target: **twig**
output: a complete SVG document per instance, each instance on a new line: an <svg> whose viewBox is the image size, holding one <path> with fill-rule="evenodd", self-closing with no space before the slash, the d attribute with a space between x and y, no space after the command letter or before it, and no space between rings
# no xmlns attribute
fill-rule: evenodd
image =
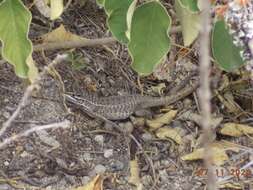
<svg viewBox="0 0 253 190"><path fill-rule="evenodd" d="M100 46L116 42L116 39L112 37L107 37L109 38L91 39L83 39L72 41L55 42L39 44L34 46L33 51L49 50L65 49L78 48L88 46ZM181 31L181 27L180 26L176 26L171 28L170 33L171 34L177 33Z"/></svg>
<svg viewBox="0 0 253 190"><path fill-rule="evenodd" d="M170 31L170 34L174 34L177 33L182 32L182 27L180 26L173 26Z"/></svg>
<svg viewBox="0 0 253 190"><path fill-rule="evenodd" d="M64 11L68 9L72 2L72 0L68 0L65 6L64 7Z"/></svg>
<svg viewBox="0 0 253 190"><path fill-rule="evenodd" d="M34 89L38 87L39 83L39 82L41 79L41 77L45 75L51 66L53 66L58 63L66 59L67 57L67 55L63 54L65 55L57 55L57 56L48 66L47 65L34 81L32 84L28 86L17 108L11 116L2 126L0 130L0 137L4 134L8 127L10 127L12 123L17 117L22 109L27 105L27 101L28 99L31 95Z"/></svg>
<svg viewBox="0 0 253 190"><path fill-rule="evenodd" d="M57 42L45 43L36 45L35 44L33 49L34 51L49 50L65 49L78 48L88 46L100 46L111 43L115 43L117 39L110 37L107 38L95 39L82 39L73 41L69 41Z"/></svg>
<svg viewBox="0 0 253 190"><path fill-rule="evenodd" d="M50 12L51 12L50 8L44 0L35 0L34 3L37 9L44 17L49 18L50 18Z"/></svg>
<svg viewBox="0 0 253 190"><path fill-rule="evenodd" d="M200 93L199 97L200 101L200 106L202 113L201 112L202 118L201 123L203 128L205 141L203 142L205 149L205 164L208 169L207 180L207 190L215 190L217 189L216 185L215 174L212 167L211 162L213 156L210 145L213 139L213 136L211 126L211 110L210 101L211 97L209 76L210 72L209 46L209 42L210 24L210 7L211 9L210 1L205 1L203 4L203 9L201 19L200 45Z"/></svg>
<svg viewBox="0 0 253 190"><path fill-rule="evenodd" d="M142 152L146 158L150 165L152 172L154 182L151 188L150 188L151 190L154 189L157 183L157 179L158 181L156 174L154 166L152 159L150 159L150 158L145 151L141 145L135 137L131 134L129 134L130 138L135 142L138 147Z"/></svg>
<svg viewBox="0 0 253 190"><path fill-rule="evenodd" d="M35 132L48 129L65 128L69 127L70 126L70 122L67 120L64 121L59 123L54 123L46 125L39 126L35 126L30 129L27 130L21 133L19 133L16 135L11 136L11 137L4 140L0 144L0 149L5 148L3 147L10 143L22 137L28 136L30 134L34 132Z"/></svg>

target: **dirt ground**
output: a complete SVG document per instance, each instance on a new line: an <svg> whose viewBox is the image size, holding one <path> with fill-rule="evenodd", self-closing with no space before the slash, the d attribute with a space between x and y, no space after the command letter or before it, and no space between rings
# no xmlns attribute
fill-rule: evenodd
<svg viewBox="0 0 253 190"><path fill-rule="evenodd" d="M136 158L138 162L140 179L144 189L151 189L172 190L205 189L206 176L200 176L195 173L198 168L204 168L202 161L182 161L181 156L192 151L190 140L185 140L184 146L180 146L171 140L163 140L156 137L145 125L145 117L133 116L127 120L116 122L120 129L115 131L114 126L92 117L70 105L66 105L63 98L63 93L72 93L82 95L85 90L104 97L105 96L140 93L160 96L152 90L154 86L159 86L162 82L166 86L164 90L165 95L191 72L188 67L196 71L197 63L197 57L190 54L182 59L175 67L175 71L182 74L174 80L157 80L155 76L144 77L139 80L138 76L130 67L131 60L125 47L116 43L112 45L97 47L76 49L74 54L80 56L83 68L76 69L67 61L57 64L53 70L42 78L39 89L33 93L26 105L1 139L2 140L33 127L60 122L67 120L71 122L70 127L39 131L33 133L9 144L0 151L0 190L27 189L65 190L84 185L99 173L105 178L103 188L109 190L137 189L129 182L130 168L130 160ZM106 28L106 18L103 10L98 8L94 1L88 1L82 8L79 1L73 1L60 20L51 23L32 9L34 17L31 28L30 37L34 39L41 35L46 33L62 24L71 32L89 38L100 38L110 36ZM27 82L19 78L15 74L12 66L6 63L0 63L0 121L1 125L10 117L17 107L27 86ZM249 80L245 80L246 84L242 91L233 92L236 101L242 109L238 117L228 112L215 95L212 100L212 112L217 116L221 116L224 122L235 122L244 123L253 126L253 106L252 102L253 92ZM186 111L190 111L194 113L199 113L196 92L173 105L173 108L179 110L179 114L170 125L173 127L182 129L185 137L189 134L197 139L201 133L201 128L193 121L180 119L180 115ZM239 158L232 153L226 167L230 166L241 167L252 160L252 154L253 142L252 137L246 136L238 138L227 137L217 134L216 140L227 140L247 148L248 151L239 154ZM40 69L51 62L57 54L66 52L66 50L50 52L34 52L34 57ZM214 66L214 73L212 73L212 89L218 89L224 76L222 72L216 71ZM228 179L228 181L240 183L243 189L253 189L252 176L245 179ZM238 75L227 76L229 81L238 81ZM160 113L160 108L155 108L151 114ZM133 141L130 134L134 136L139 144ZM185 66L181 66L191 61L191 66ZM192 77L197 77L197 72Z"/></svg>

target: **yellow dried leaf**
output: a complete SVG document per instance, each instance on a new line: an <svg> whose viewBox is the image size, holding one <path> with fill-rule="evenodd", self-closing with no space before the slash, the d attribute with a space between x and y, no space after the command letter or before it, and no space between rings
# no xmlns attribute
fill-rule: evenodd
<svg viewBox="0 0 253 190"><path fill-rule="evenodd" d="M33 59L31 55L27 58L26 63L27 64L29 68L28 73L28 77L31 83L35 81L35 80L38 76L38 70Z"/></svg>
<svg viewBox="0 0 253 190"><path fill-rule="evenodd" d="M239 152L241 148L240 149L240 145L226 141L222 140L223 141L216 141L212 143L212 147L216 147L219 148L226 150L224 151L229 150L235 152Z"/></svg>
<svg viewBox="0 0 253 190"><path fill-rule="evenodd" d="M239 148L235 145L237 144L231 144L224 142L220 142L216 141L211 144L211 148L214 156L213 157L213 163L218 166L223 165L225 161L229 159L227 153L226 155L226 150L231 150L237 152ZM204 159L204 148L201 148L194 150L192 153L185 155L180 158L183 160L197 160Z"/></svg>
<svg viewBox="0 0 253 190"><path fill-rule="evenodd" d="M219 185L220 190L221 188L224 189L222 188L227 189L243 189L243 188L242 184L241 184L237 182L228 182L230 183L226 183L221 185Z"/></svg>
<svg viewBox="0 0 253 190"><path fill-rule="evenodd" d="M51 0L50 3L51 10L50 13L50 19L53 20L58 18L62 13L64 9L64 7L63 0Z"/></svg>
<svg viewBox="0 0 253 190"><path fill-rule="evenodd" d="M253 127L247 125L232 123L228 123L224 124L224 125L220 131L221 134L235 137L239 137L246 134L253 134Z"/></svg>
<svg viewBox="0 0 253 190"><path fill-rule="evenodd" d="M142 189L142 186L139 175L140 171L139 173L139 168L137 160L135 159L136 160L131 160L130 163L130 177L128 181L130 183L136 186L138 190L139 189Z"/></svg>
<svg viewBox="0 0 253 190"><path fill-rule="evenodd" d="M236 115L241 112L241 108L240 107L234 100L234 99L233 95L229 93L225 93L223 98L223 96L222 96L218 93L217 92L217 96L222 103L227 109L228 112L230 113L234 113Z"/></svg>
<svg viewBox="0 0 253 190"><path fill-rule="evenodd" d="M211 149L213 157L213 164L217 165L218 166L223 165L225 161L229 159L227 154L226 153L224 148L214 147L211 148ZM200 148L193 151L193 152L188 154L181 157L181 159L185 161L186 160L190 161L195 160L204 159L204 148Z"/></svg>
<svg viewBox="0 0 253 190"><path fill-rule="evenodd" d="M41 37L44 43L45 42L57 42L70 41L74 41L84 39L86 38L83 38L70 32L66 31L65 27L62 25L59 26L59 27L52 31L46 34Z"/></svg>
<svg viewBox="0 0 253 190"><path fill-rule="evenodd" d="M174 128L165 127L158 129L156 132L156 136L161 139L167 139L169 138L173 140L177 143L180 144L182 143L182 139L180 135L180 132L178 128Z"/></svg>
<svg viewBox="0 0 253 190"><path fill-rule="evenodd" d="M103 186L102 188L103 182L102 177L99 175L97 175L97 176L93 178L90 182L87 182L89 183L85 185L74 189L72 190L103 190Z"/></svg>
<svg viewBox="0 0 253 190"><path fill-rule="evenodd" d="M152 129L150 130L155 130L161 127L165 124L170 124L170 123L175 117L177 113L177 110L172 110L159 117L152 120L147 120L147 125Z"/></svg>

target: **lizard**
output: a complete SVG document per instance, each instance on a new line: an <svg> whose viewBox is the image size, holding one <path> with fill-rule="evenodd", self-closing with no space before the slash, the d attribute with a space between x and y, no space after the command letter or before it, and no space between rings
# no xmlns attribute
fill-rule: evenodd
<svg viewBox="0 0 253 190"><path fill-rule="evenodd" d="M68 102L76 105L89 115L93 117L99 118L115 127L116 130L122 131L120 127L113 121L126 119L131 116L134 112L148 108L167 105L172 104L194 92L197 88L200 82L196 81L190 86L186 87L182 90L174 95L167 96L161 97L143 96L139 94L128 95L118 96L114 96L104 97L100 98L89 93L85 93L82 97L78 96L72 96L68 94L64 94L64 99ZM130 134L129 135L133 141L142 149L141 145L139 143L134 135ZM153 165L152 159L151 161L147 155L147 157L149 162L151 166ZM153 172L154 179L156 179L156 175L152 166ZM126 132L123 130L124 134Z"/></svg>
<svg viewBox="0 0 253 190"><path fill-rule="evenodd" d="M87 93L83 97L73 95L65 94L64 95L65 100L68 102L78 106L84 111L89 114L104 118L105 119L113 121L118 120L122 120L126 119L136 111L145 109L153 107L168 105L172 104L181 99L191 94L198 86L198 82L196 81L190 86L184 88L180 91L174 95L172 95L161 97L143 96L139 94L128 95L116 96L102 97L100 98L91 94Z"/></svg>

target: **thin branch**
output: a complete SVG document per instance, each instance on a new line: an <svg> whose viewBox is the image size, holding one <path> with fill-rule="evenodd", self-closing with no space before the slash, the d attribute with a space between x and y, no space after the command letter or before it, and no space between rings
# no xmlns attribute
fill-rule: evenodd
<svg viewBox="0 0 253 190"><path fill-rule="evenodd" d="M207 180L207 190L217 190L216 183L216 177L211 164L212 156L213 156L210 145L213 140L213 135L211 127L211 109L210 102L211 98L210 85L210 81L209 77L210 73L210 61L209 54L210 48L209 50L210 43L209 45L210 27L211 29L210 22L210 12L211 8L210 1L205 1L203 4L203 8L201 17L201 21L200 44L200 88L199 93L200 105L202 118L201 123L203 128L205 141L203 142L205 149L205 164L208 169Z"/></svg>
<svg viewBox="0 0 253 190"><path fill-rule="evenodd" d="M10 127L12 123L17 117L22 109L27 105L27 102L32 93L35 88L37 88L42 77L43 76L46 74L49 69L49 68L62 61L66 59L67 57L67 55L63 54L65 55L57 55L57 57L47 66L43 69L43 70L34 81L31 85L28 86L22 98L21 99L19 104L17 108L8 120L4 123L3 124L0 130L0 137L4 134L8 127Z"/></svg>
<svg viewBox="0 0 253 190"><path fill-rule="evenodd" d="M35 51L48 50L67 49L74 48L79 48L89 46L100 46L108 44L115 43L116 41L116 39L112 37L107 37L109 38L91 39L84 39L72 41L55 42L39 44L35 45L34 46L33 50ZM181 32L181 26L175 26L171 28L170 33L171 34Z"/></svg>
<svg viewBox="0 0 253 190"><path fill-rule="evenodd" d="M27 130L21 133L19 133L16 135L11 136L11 137L4 140L0 144L0 149L4 148L7 144L9 144L14 141L16 141L16 140L21 138L22 137L28 136L30 134L34 132L35 132L48 129L65 128L69 127L70 126L70 122L67 120L64 121L59 123L54 123L46 125L39 126L35 126L30 129Z"/></svg>
<svg viewBox="0 0 253 190"><path fill-rule="evenodd" d="M108 44L115 43L117 40L113 37L107 37L107 38L89 39L83 39L71 41L55 42L45 43L34 45L33 46L33 51L39 51L46 50L44 51L52 50L65 49L78 48L85 47L90 46L88 47L98 46L102 46ZM170 31L170 34L174 34L182 31L181 26L173 26ZM1 51L1 47L0 45L0 49Z"/></svg>
<svg viewBox="0 0 253 190"><path fill-rule="evenodd" d="M95 39L80 39L82 40L69 41L57 42L45 43L36 45L35 44L33 49L34 51L49 50L66 49L74 48L78 48L88 46L101 46L106 44L115 43L116 41L116 39L111 37L107 38Z"/></svg>
<svg viewBox="0 0 253 190"><path fill-rule="evenodd" d="M182 27L180 26L173 26L170 30L171 31L168 33L173 34L177 33L182 32Z"/></svg>

